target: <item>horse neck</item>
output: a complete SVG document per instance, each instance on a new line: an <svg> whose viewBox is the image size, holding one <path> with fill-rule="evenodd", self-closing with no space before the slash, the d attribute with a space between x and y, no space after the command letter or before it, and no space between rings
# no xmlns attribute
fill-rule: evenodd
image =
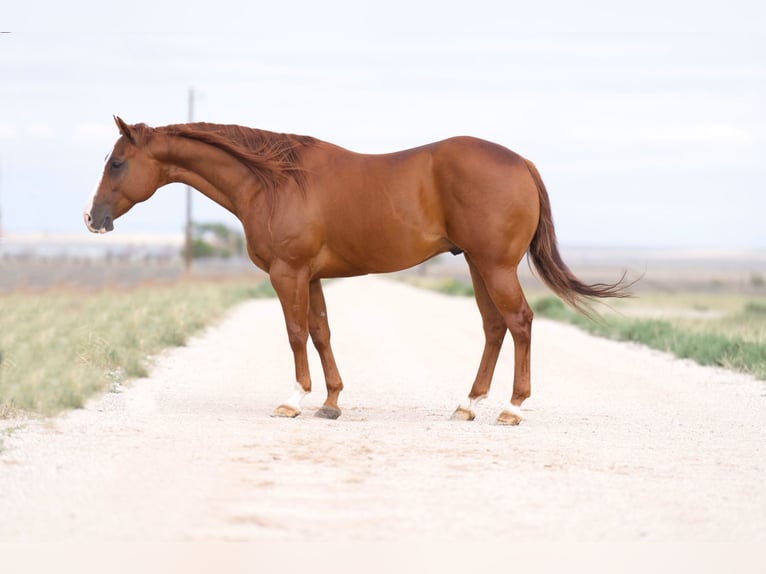
<svg viewBox="0 0 766 574"><path fill-rule="evenodd" d="M224 151L204 143L177 136L163 135L162 141L156 141L154 157L163 163L167 172L167 183L181 183L191 186L236 215L236 205L239 198L235 193L241 194L245 186L241 184L247 178L252 178L250 171L238 160Z"/></svg>

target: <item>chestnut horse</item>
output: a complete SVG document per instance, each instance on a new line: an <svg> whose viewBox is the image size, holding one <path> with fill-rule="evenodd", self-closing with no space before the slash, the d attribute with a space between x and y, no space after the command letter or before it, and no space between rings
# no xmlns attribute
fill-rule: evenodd
<svg viewBox="0 0 766 574"><path fill-rule="evenodd" d="M248 253L254 264L268 273L281 304L294 357L296 386L288 400L277 408L274 415L292 417L301 413L301 400L312 389L306 348L309 335L320 356L328 395L317 417L338 418L338 398L343 385L331 348L326 308L320 279L404 270L443 252L463 253L468 264L486 337L483 355L467 401L456 408L453 419L473 420L475 403L486 397L506 330L513 336L515 365L512 398L497 419L502 424L518 424L522 419L520 406L530 395L530 346L532 314L517 279L517 268L527 250L543 281L564 300L580 311L585 298L625 296L624 283L588 285L578 280L562 261L557 246L548 195L534 164L500 145L469 137L458 137L404 151L380 155L359 154L311 137L281 134L237 126L196 123L151 128L143 124L129 125L115 116L120 135L106 163L100 183L84 216L88 229L98 234L113 230L113 222L136 204L150 198L159 187L174 182L189 184L234 214L244 226Z"/></svg>

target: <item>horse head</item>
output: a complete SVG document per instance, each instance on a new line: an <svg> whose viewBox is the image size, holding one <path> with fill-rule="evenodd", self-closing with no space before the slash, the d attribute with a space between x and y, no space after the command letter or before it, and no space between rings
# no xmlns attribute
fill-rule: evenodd
<svg viewBox="0 0 766 574"><path fill-rule="evenodd" d="M113 221L131 209L134 204L147 200L158 188L165 183L161 166L150 154L147 146L152 134L152 129L142 124L129 125L115 115L114 119L121 135L107 159L102 175L95 192L84 214L85 223L90 232L103 233L113 230Z"/></svg>

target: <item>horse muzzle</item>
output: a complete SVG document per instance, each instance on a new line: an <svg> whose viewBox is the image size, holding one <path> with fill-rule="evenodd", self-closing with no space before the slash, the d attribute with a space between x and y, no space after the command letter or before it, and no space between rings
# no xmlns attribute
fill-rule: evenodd
<svg viewBox="0 0 766 574"><path fill-rule="evenodd" d="M94 233L104 234L114 229L112 216L107 213L102 214L99 216L94 216L93 212L84 212L84 219L87 229Z"/></svg>

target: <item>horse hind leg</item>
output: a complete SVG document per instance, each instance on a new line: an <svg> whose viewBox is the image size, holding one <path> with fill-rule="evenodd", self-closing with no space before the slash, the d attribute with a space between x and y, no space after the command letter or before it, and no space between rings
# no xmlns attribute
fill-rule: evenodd
<svg viewBox="0 0 766 574"><path fill-rule="evenodd" d="M498 424L517 425L523 420L521 405L531 395L530 370L530 355L532 312L523 293L516 274L516 266L489 265L482 267L471 266L471 271L477 296L477 301L484 320L486 339L485 350L476 380L469 396L469 405L466 410L471 411L475 402L486 396L497 359L505 329L510 330L514 343L514 369L513 392L511 400L497 418Z"/></svg>
<svg viewBox="0 0 766 574"><path fill-rule="evenodd" d="M475 406L488 395L492 379L498 358L507 330L506 322L492 300L482 277L470 259L466 256L470 271L476 300L482 318L485 337L485 344L479 368L466 402L458 406L451 418L455 420L475 420Z"/></svg>
<svg viewBox="0 0 766 574"><path fill-rule="evenodd" d="M492 299L511 333L514 343L514 369L513 392L510 403L500 414L497 419L498 424L518 425L523 418L520 405L531 395L530 366L531 328L533 317L533 313L527 302L518 280L515 266L508 268L498 268L493 272L487 273L488 281L488 290Z"/></svg>

